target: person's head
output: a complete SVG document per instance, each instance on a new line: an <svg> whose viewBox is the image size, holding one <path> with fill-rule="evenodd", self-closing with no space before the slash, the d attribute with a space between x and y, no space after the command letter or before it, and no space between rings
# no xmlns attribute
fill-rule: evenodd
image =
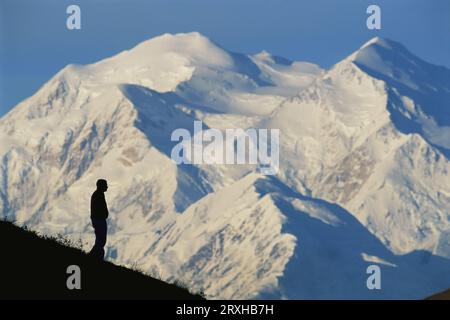
<svg viewBox="0 0 450 320"><path fill-rule="evenodd" d="M96 187L97 185L97 190L104 192L106 192L108 188L108 185L106 180L104 179L99 179L98 181L97 179Z"/></svg>

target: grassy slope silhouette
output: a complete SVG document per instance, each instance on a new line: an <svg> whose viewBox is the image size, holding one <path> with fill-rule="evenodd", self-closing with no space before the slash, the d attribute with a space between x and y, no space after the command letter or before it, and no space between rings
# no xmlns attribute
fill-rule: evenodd
<svg viewBox="0 0 450 320"><path fill-rule="evenodd" d="M427 298L427 300L450 300L450 289L445 291L431 296L432 297Z"/></svg>
<svg viewBox="0 0 450 320"><path fill-rule="evenodd" d="M0 222L0 299L20 298L29 299L164 299L204 299L200 296L191 294L185 289L147 276L138 272L106 262L98 262L80 250L62 245L53 239L43 238L35 233L18 227L8 222ZM66 273L69 265L78 265L81 270L81 290L68 290L66 284L67 279L70 275Z"/></svg>

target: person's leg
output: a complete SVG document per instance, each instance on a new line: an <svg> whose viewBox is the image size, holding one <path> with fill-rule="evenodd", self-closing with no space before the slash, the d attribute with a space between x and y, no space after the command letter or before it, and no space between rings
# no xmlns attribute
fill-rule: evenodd
<svg viewBox="0 0 450 320"><path fill-rule="evenodd" d="M98 241L99 259L100 257L103 261L105 255L104 246L106 245L107 237L107 224L106 220L100 220L102 221L98 223L98 234L97 239L98 237Z"/></svg>
<svg viewBox="0 0 450 320"><path fill-rule="evenodd" d="M90 254L99 259L103 260L104 258L104 250L103 248L106 242L105 227L106 229L106 221L104 221L97 219L92 219L92 224L95 231L95 242L93 247L90 252Z"/></svg>
<svg viewBox="0 0 450 320"><path fill-rule="evenodd" d="M92 226L94 230L95 237L95 241L93 246L90 252L88 253L91 255L95 255L96 250L97 246L97 231L96 224L94 219L91 219Z"/></svg>

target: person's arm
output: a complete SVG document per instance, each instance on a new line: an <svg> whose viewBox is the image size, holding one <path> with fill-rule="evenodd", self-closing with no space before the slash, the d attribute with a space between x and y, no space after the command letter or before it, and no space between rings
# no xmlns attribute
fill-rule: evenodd
<svg viewBox="0 0 450 320"><path fill-rule="evenodd" d="M103 205L102 207L103 215L105 219L108 218L109 214L109 212L106 201L105 196L106 195L102 194Z"/></svg>
<svg viewBox="0 0 450 320"><path fill-rule="evenodd" d="M98 206L96 198L96 196L95 191L91 196L90 210L91 216L91 217L95 218L97 216Z"/></svg>

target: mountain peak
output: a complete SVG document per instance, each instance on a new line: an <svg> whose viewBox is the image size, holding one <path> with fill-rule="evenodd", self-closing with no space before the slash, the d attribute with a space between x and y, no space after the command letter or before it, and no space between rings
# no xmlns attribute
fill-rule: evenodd
<svg viewBox="0 0 450 320"><path fill-rule="evenodd" d="M197 31L192 33L165 34L149 39L138 44L134 47L109 58L100 61L84 68L85 79L92 80L100 84L120 84L125 83L141 85L162 92L173 91L181 83L190 80L197 68L214 68L231 69L235 65L231 54Z"/></svg>
<svg viewBox="0 0 450 320"><path fill-rule="evenodd" d="M376 36L368 41L360 47L359 51L372 46L378 46L382 47L386 49L392 49L392 48L397 46L400 45L400 44L396 42L389 39Z"/></svg>
<svg viewBox="0 0 450 320"><path fill-rule="evenodd" d="M379 37L375 37L367 42L345 60L354 63L362 70L370 75L383 80L391 79L392 81L401 82L405 85L414 88L418 87L413 83L419 81L434 82L424 70L433 69L436 67L424 61L412 53L402 44L391 40Z"/></svg>
<svg viewBox="0 0 450 320"><path fill-rule="evenodd" d="M147 40L139 44L137 47L152 45L156 45L171 46L175 45L182 46L197 47L201 48L210 46L217 47L217 45L206 36L198 32L191 32L187 33L175 33L177 34L166 33L156 37Z"/></svg>
<svg viewBox="0 0 450 320"><path fill-rule="evenodd" d="M98 62L93 66L100 66L104 68L113 69L117 67L130 69L147 68L151 67L151 69L164 67L170 69L175 66L177 66L178 71L196 65L216 65L227 66L231 64L231 60L228 52L205 36L197 32L171 34L167 33L144 41L132 48L124 51L110 58Z"/></svg>
<svg viewBox="0 0 450 320"><path fill-rule="evenodd" d="M410 53L406 47L399 43L386 38L383 38L378 36L372 38L366 42L346 58L335 65L343 67L354 64L367 73L373 76L372 72L368 72L370 69L378 74L383 74L388 76L392 76L394 69L398 69L399 67L420 59Z"/></svg>
<svg viewBox="0 0 450 320"><path fill-rule="evenodd" d="M187 33L175 33L177 34L166 33L161 35L144 41L128 51L129 52L142 52L151 54L155 52L173 52L185 56L191 56L215 54L219 53L225 54L226 51L207 37L198 32L191 32Z"/></svg>
<svg viewBox="0 0 450 320"><path fill-rule="evenodd" d="M346 59L357 63L368 62L367 59L384 60L389 60L396 56L397 58L401 56L404 58L417 58L412 54L410 53L408 49L401 44L395 41L377 36L371 39L365 43L357 50Z"/></svg>
<svg viewBox="0 0 450 320"><path fill-rule="evenodd" d="M290 60L283 57L277 56L272 54L265 50L262 50L262 51L258 53L253 55L252 58L260 61L264 61L267 63L272 64L276 64L286 66L291 66L294 62Z"/></svg>

